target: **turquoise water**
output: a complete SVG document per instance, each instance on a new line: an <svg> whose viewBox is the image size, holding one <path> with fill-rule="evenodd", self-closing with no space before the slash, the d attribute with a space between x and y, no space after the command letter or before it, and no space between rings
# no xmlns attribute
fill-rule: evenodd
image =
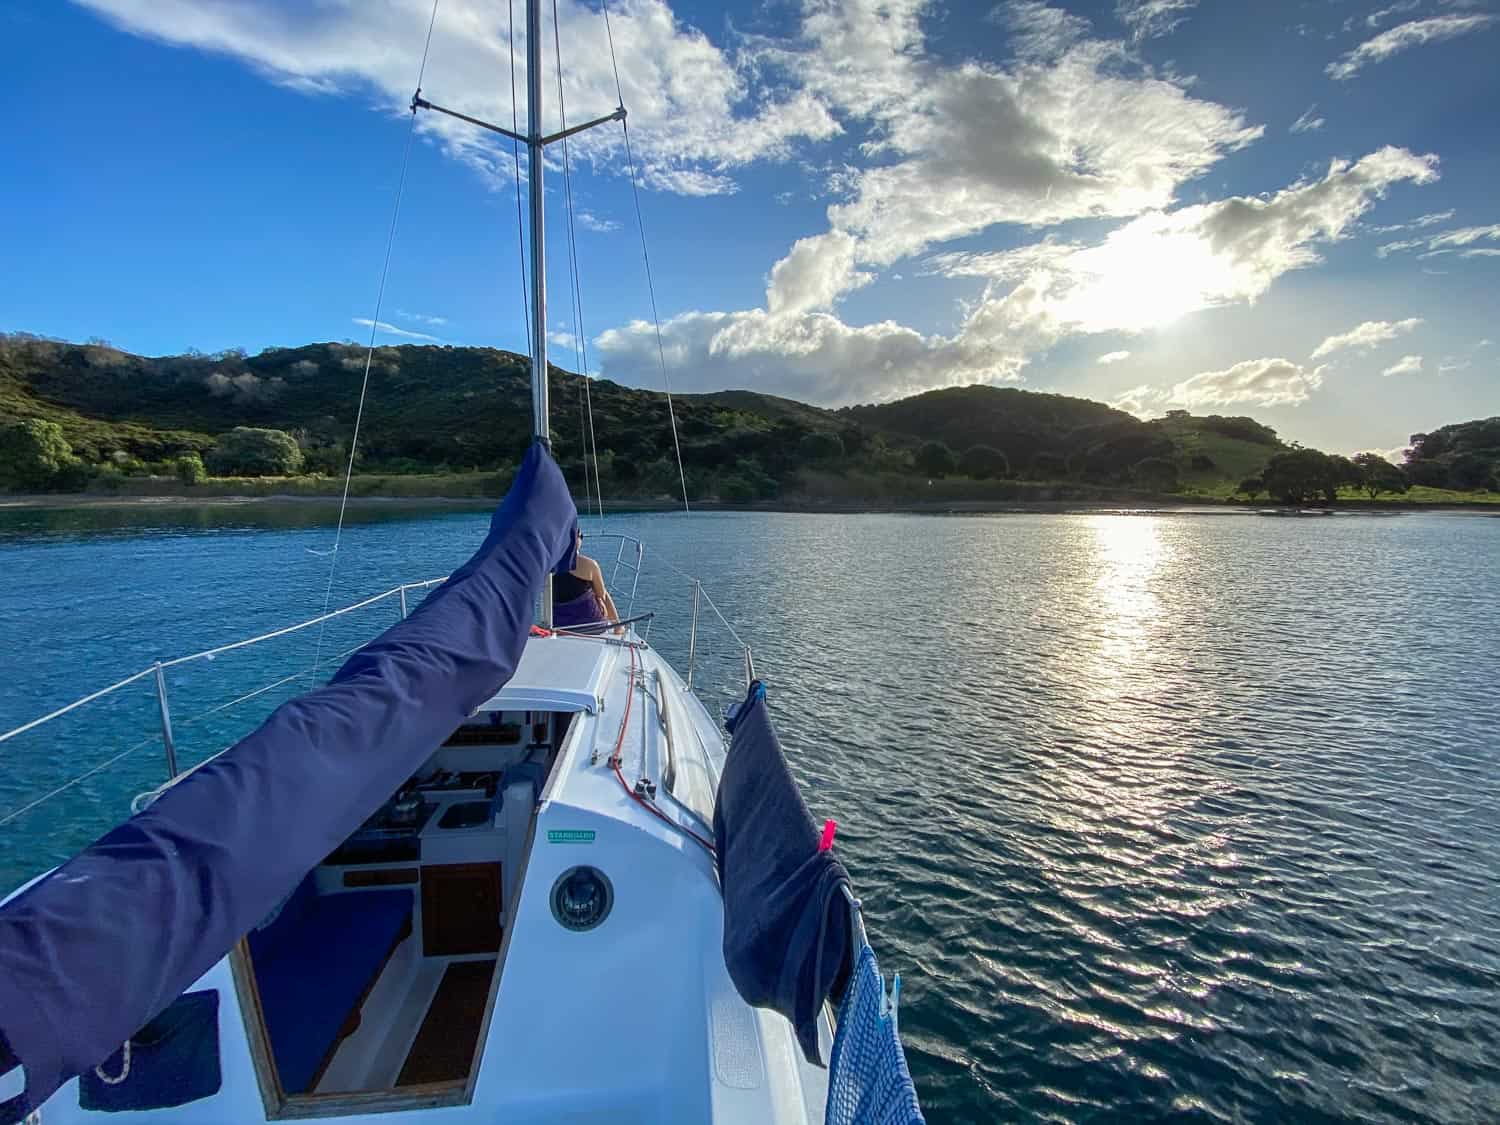
<svg viewBox="0 0 1500 1125"><path fill-rule="evenodd" d="M929 1119L1425 1121L1490 1120L1500 1099L1500 764L1500 655L1500 519L1438 515L1273 519L1242 515L799 516L759 515L647 516L611 525L643 534L649 548L637 606L662 610L651 638L684 665L688 587L663 561L696 572L754 651L782 734L816 816L834 816L885 969L903 972L902 1032ZM321 609L328 574L326 508L0 514L0 729L151 663L299 620ZM163 773L149 679L87 711L0 746L0 816L121 752L120 763L0 827L0 884L10 886L89 840ZM189 763L217 750L311 675L219 712L203 713L314 662L316 629L168 673L181 756ZM332 604L447 571L480 540L485 515L362 512L345 533ZM698 682L715 708L732 697L739 665L721 630L707 633ZM393 599L331 624L320 642L325 661L398 616Z"/></svg>

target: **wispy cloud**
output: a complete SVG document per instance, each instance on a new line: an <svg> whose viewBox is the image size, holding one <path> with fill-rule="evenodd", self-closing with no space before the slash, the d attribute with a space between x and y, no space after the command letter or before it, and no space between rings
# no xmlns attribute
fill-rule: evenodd
<svg viewBox="0 0 1500 1125"><path fill-rule="evenodd" d="M1316 115L1317 106L1315 102L1305 110L1289 128L1290 133L1298 134L1318 131L1325 126L1326 120L1322 117Z"/></svg>
<svg viewBox="0 0 1500 1125"><path fill-rule="evenodd" d="M587 230L597 232L611 232L619 229L620 225L617 221L599 216L587 210L579 209L576 214L577 224Z"/></svg>
<svg viewBox="0 0 1500 1125"><path fill-rule="evenodd" d="M1424 229L1451 220L1456 212L1452 208L1444 211L1427 213L1411 221L1382 226L1377 226L1370 228L1373 233L1380 234L1385 234Z"/></svg>
<svg viewBox="0 0 1500 1125"><path fill-rule="evenodd" d="M430 342L438 342L438 338L429 334L407 330L384 321L374 321L369 318L359 317L353 317L352 322L358 325L375 328L379 332L383 332L391 335Z"/></svg>
<svg viewBox="0 0 1500 1125"><path fill-rule="evenodd" d="M1139 40L1163 36L1171 32L1185 20L1189 12L1197 6L1198 0L1117 0L1115 11L1117 16L1130 30L1134 39Z"/></svg>
<svg viewBox="0 0 1500 1125"><path fill-rule="evenodd" d="M1131 352L1127 350L1111 351L1101 356L1097 359L1097 363L1101 365L1110 365L1124 360L1130 358Z"/></svg>
<svg viewBox="0 0 1500 1125"><path fill-rule="evenodd" d="M1365 17L1364 22L1367 27L1371 29L1377 28L1392 17L1407 12L1420 8L1422 0L1398 0L1398 2L1369 14Z"/></svg>
<svg viewBox="0 0 1500 1125"><path fill-rule="evenodd" d="M1377 257L1384 259L1395 253L1426 248L1418 257L1425 259L1455 253L1467 258L1496 256L1500 251L1482 247L1472 247L1477 242L1500 242L1500 223L1457 228L1432 235L1399 240L1381 245L1376 250ZM1451 217L1451 212L1444 212L1438 218Z"/></svg>
<svg viewBox="0 0 1500 1125"><path fill-rule="evenodd" d="M1400 24L1364 42L1325 68L1325 72L1333 79L1341 81L1351 79L1366 65L1381 62L1396 54L1417 46L1451 39L1484 29L1494 22L1495 17L1487 14L1443 15Z"/></svg>
<svg viewBox="0 0 1500 1125"><path fill-rule="evenodd" d="M396 316L414 322L438 327L445 326L448 322L447 317L411 312L401 309L396 309Z"/></svg>
<svg viewBox="0 0 1500 1125"><path fill-rule="evenodd" d="M1379 321L1367 321L1344 333L1330 336L1323 340L1311 355L1313 359L1323 358L1338 351L1347 349L1368 350L1412 331L1423 323L1423 319L1414 317L1395 322Z"/></svg>
<svg viewBox="0 0 1500 1125"><path fill-rule="evenodd" d="M1423 357L1418 355L1406 355L1394 364L1382 371L1382 376L1395 376L1420 373L1423 368Z"/></svg>

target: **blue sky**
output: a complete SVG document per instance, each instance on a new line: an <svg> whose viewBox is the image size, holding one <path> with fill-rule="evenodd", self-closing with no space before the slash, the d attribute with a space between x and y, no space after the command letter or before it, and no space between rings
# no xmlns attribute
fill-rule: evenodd
<svg viewBox="0 0 1500 1125"><path fill-rule="evenodd" d="M976 381L1085 395L1149 415L1173 408L1256 415L1293 439L1339 451L1399 447L1413 431L1500 412L1500 117L1500 21L1487 3L1424 0L1201 4L1193 0L1116 0L1100 4L783 0L755 5L617 0L612 15L673 388L745 387L835 406ZM373 305L431 0L12 0L0 4L0 48L8 138L0 184L0 327L159 353L366 338ZM383 309L382 339L525 347L510 152L461 122L420 117ZM620 134L611 127L572 150L584 318L590 369L629 384L662 384ZM505 2L441 0L423 90L431 99L504 121L511 113ZM616 88L599 7L559 2L569 121L613 109ZM550 173L552 327L559 342L576 337L568 292L560 173ZM577 367L573 346L557 343L553 360ZM556 72L544 75L554 121Z"/></svg>

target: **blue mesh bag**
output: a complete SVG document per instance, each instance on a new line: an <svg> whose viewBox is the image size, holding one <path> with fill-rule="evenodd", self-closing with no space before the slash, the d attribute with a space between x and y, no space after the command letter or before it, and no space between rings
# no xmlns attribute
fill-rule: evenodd
<svg viewBox="0 0 1500 1125"><path fill-rule="evenodd" d="M899 974L894 979L892 993L887 996L874 954L867 942L863 944L840 1009L829 1069L829 1085L825 1125L911 1125L924 1122L898 1034L897 1007L899 996Z"/></svg>

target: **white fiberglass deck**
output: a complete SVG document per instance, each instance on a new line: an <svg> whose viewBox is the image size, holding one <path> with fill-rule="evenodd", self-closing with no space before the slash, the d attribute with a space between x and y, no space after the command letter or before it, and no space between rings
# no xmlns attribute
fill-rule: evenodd
<svg viewBox="0 0 1500 1125"><path fill-rule="evenodd" d="M311 1094L287 1100L278 1116L392 1122L724 1122L766 1125L822 1121L827 1072L806 1063L785 1018L746 1006L728 977L721 953L723 908L712 857L686 834L664 824L631 799L608 762L618 743L621 773L631 787L644 775L658 784L657 806L680 826L705 835L724 746L720 729L671 668L652 649L601 638L532 637L516 679L484 709L573 711L573 718L540 801L528 842L499 832L505 909L498 967L468 1104L421 1105L421 1087L407 1088L397 1109L379 1089L393 1084L448 966L473 957L423 957L418 932L399 944L364 1003L364 1022L340 1046ZM216 1095L173 1109L103 1115L79 1109L78 1080L69 1082L41 1108L44 1122L217 1122L266 1120L266 1107L228 958L193 986L218 991L222 1086ZM554 918L550 898L558 877L581 863L604 872L613 888L613 909L597 929L571 933ZM443 846L462 849L464 832L455 832ZM19 1070L0 1082L0 1097L7 1096ZM675 774L675 799L661 779ZM824 1021L824 1059L831 1030Z"/></svg>

